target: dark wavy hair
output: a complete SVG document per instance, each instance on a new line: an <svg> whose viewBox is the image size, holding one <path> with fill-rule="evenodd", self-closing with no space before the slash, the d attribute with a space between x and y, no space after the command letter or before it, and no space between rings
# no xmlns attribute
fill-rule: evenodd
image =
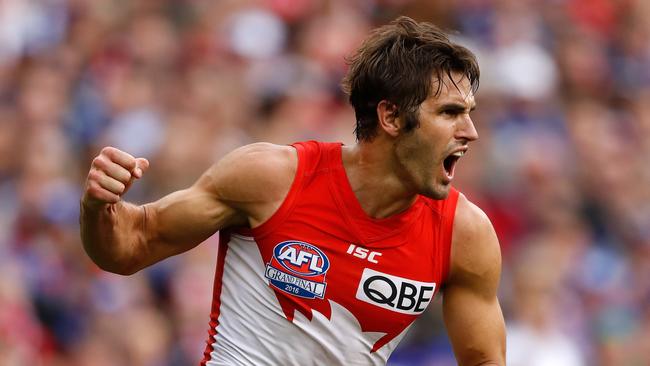
<svg viewBox="0 0 650 366"><path fill-rule="evenodd" d="M432 76L441 81L446 75L457 86L450 74L459 73L467 77L474 92L478 89L480 70L474 54L466 48L450 41L446 34L433 24L425 22L417 22L403 15L387 25L375 29L352 57L348 59L349 70L342 82L342 87L355 111L356 119L355 133L357 141L371 141L377 134L378 117L376 110L378 103L385 100L396 106L396 116L403 115L405 123L404 131L408 132L419 126L417 115L419 105L431 95L439 95L443 82L437 82L437 89L432 91Z"/></svg>

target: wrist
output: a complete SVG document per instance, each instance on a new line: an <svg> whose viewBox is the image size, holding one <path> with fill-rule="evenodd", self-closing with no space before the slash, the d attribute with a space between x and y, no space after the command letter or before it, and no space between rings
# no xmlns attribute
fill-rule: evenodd
<svg viewBox="0 0 650 366"><path fill-rule="evenodd" d="M85 196L80 200L80 212L82 215L93 214L97 214L108 209L112 204L105 202L94 200Z"/></svg>

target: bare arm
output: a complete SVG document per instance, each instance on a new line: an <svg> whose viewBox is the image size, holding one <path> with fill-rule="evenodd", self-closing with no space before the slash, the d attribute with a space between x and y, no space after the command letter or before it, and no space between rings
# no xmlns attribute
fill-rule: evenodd
<svg viewBox="0 0 650 366"><path fill-rule="evenodd" d="M168 257L191 249L219 230L231 226L255 225L267 219L279 206L289 189L297 161L293 148L268 144L254 144L233 151L203 174L192 187L169 194L156 202L138 206L119 200L135 177L139 178L138 169L145 170L149 162L134 158L126 153L113 148L106 148L94 161L89 174L81 204L81 235L84 247L90 258L104 270L121 274L130 274Z"/></svg>
<svg viewBox="0 0 650 366"><path fill-rule="evenodd" d="M443 310L446 327L459 365L505 365L505 324L497 296L497 290L501 268L501 260L499 244L490 221L482 211L461 195L459 199L455 217L449 281L443 292Z"/></svg>

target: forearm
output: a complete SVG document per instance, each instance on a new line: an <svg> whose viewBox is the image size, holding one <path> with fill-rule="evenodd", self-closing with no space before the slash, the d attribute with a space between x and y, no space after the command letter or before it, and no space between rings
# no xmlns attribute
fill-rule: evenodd
<svg viewBox="0 0 650 366"><path fill-rule="evenodd" d="M121 201L115 204L107 204L98 208L88 207L82 203L80 218L81 237L85 251L92 260L101 268L110 272L126 275L134 273L140 269L138 254L146 241L145 228L146 214L144 206L137 206Z"/></svg>

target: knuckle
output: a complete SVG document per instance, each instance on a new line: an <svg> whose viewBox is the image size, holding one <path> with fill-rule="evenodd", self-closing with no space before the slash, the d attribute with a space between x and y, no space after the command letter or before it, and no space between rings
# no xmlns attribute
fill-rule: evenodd
<svg viewBox="0 0 650 366"><path fill-rule="evenodd" d="M94 167L98 167L96 168L102 167L106 164L104 164L104 159L103 159L101 154L93 159L91 166Z"/></svg>
<svg viewBox="0 0 650 366"><path fill-rule="evenodd" d="M96 199L101 199L102 197L102 190L99 186L90 184L87 190L88 195L93 198Z"/></svg>
<svg viewBox="0 0 650 366"><path fill-rule="evenodd" d="M96 186L96 182L90 179L88 179L86 183L85 191L87 192L91 192L92 189Z"/></svg>
<svg viewBox="0 0 650 366"><path fill-rule="evenodd" d="M100 157L105 156L110 158L113 154L113 148L111 147L105 147L99 152L101 153L97 156Z"/></svg>
<svg viewBox="0 0 650 366"><path fill-rule="evenodd" d="M91 169L88 174L88 178L89 182L99 181L101 175L98 170L94 169Z"/></svg>

